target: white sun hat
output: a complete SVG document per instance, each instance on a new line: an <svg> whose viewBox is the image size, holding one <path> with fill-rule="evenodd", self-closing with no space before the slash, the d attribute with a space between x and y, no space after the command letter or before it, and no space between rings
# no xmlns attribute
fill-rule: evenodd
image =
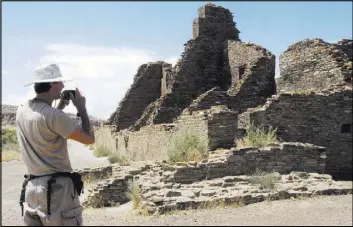
<svg viewBox="0 0 353 227"><path fill-rule="evenodd" d="M70 81L74 79L73 77L63 77L60 69L58 65L54 64L51 64L47 65L43 65L39 66L34 72L35 76L34 82L33 80L31 83L24 85L27 86L36 83L58 82L69 81Z"/></svg>

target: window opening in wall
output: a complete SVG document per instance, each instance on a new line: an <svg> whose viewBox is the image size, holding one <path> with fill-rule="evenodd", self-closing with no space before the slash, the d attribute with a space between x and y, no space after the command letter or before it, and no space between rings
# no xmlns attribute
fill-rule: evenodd
<svg viewBox="0 0 353 227"><path fill-rule="evenodd" d="M244 76L246 67L244 66L240 66L239 69L239 79L242 79Z"/></svg>
<svg viewBox="0 0 353 227"><path fill-rule="evenodd" d="M341 128L341 133L350 133L351 135L352 131L352 124L343 124Z"/></svg>

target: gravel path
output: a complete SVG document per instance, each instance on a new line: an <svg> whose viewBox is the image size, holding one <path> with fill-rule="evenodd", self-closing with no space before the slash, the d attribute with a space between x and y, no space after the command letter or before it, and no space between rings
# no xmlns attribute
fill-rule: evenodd
<svg viewBox="0 0 353 227"><path fill-rule="evenodd" d="M286 200L253 204L239 208L231 208L207 210L189 211L182 211L172 215L156 217L145 217L133 215L130 211L131 209L131 202L119 207L99 209L84 209L84 225L106 226L113 225L183 225L316 225L352 225L352 195L337 196L323 197L301 200ZM22 184L25 167L21 161L13 161L2 164L2 225L12 226L17 225L23 225L20 209L18 202L19 198L20 188ZM78 169L106 165L109 163L106 158L97 158L93 156L93 152L81 144L74 142L69 142L69 148L70 156L73 168Z"/></svg>
<svg viewBox="0 0 353 227"><path fill-rule="evenodd" d="M133 215L127 212L123 213L118 211L119 208L108 208L84 211L84 225L109 226L146 225L161 226L206 226L244 225L248 226L252 225L271 226L278 225L289 226L302 225L309 226L352 226L352 195L343 195L337 196L320 197L301 200L284 200L259 203L237 208L212 209L206 210L181 211L176 214L157 217L145 217Z"/></svg>

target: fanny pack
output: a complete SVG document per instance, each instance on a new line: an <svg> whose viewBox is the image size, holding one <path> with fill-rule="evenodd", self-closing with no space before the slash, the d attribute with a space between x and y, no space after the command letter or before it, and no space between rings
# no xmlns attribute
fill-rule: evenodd
<svg viewBox="0 0 353 227"><path fill-rule="evenodd" d="M26 187L29 181L33 179L40 178L38 177L50 176L49 180L48 181L47 202L47 212L49 216L51 214L50 207L51 193L52 187L52 183L55 183L57 177L70 177L72 181L74 186L74 190L78 195L79 197L83 192L84 194L83 186L84 184L82 180L82 176L79 173L75 172L57 172L57 173L39 176L32 175L28 174L24 175L25 180L24 181L22 185L22 188L20 198L20 203L22 214L23 217L23 202L25 202L25 195Z"/></svg>

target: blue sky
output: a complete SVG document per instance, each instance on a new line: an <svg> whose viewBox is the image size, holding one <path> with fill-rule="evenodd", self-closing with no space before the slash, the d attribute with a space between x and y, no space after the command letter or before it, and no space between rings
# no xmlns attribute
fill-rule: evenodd
<svg viewBox="0 0 353 227"><path fill-rule="evenodd" d="M67 88L79 87L86 96L89 114L101 118L107 118L116 108L130 86L139 65L156 60L165 60L174 64L183 51L184 45L192 36L192 22L197 16L197 9L208 2L2 2L2 103L16 105L34 96L33 87L22 86L33 78L33 70L40 64L57 62L65 74L75 75L75 81L67 84ZM352 2L211 2L229 9L232 13L242 41L248 41L261 45L269 50L278 57L289 45L307 38L320 38L329 42L336 42L344 38L352 39ZM71 103L66 112L76 112Z"/></svg>

